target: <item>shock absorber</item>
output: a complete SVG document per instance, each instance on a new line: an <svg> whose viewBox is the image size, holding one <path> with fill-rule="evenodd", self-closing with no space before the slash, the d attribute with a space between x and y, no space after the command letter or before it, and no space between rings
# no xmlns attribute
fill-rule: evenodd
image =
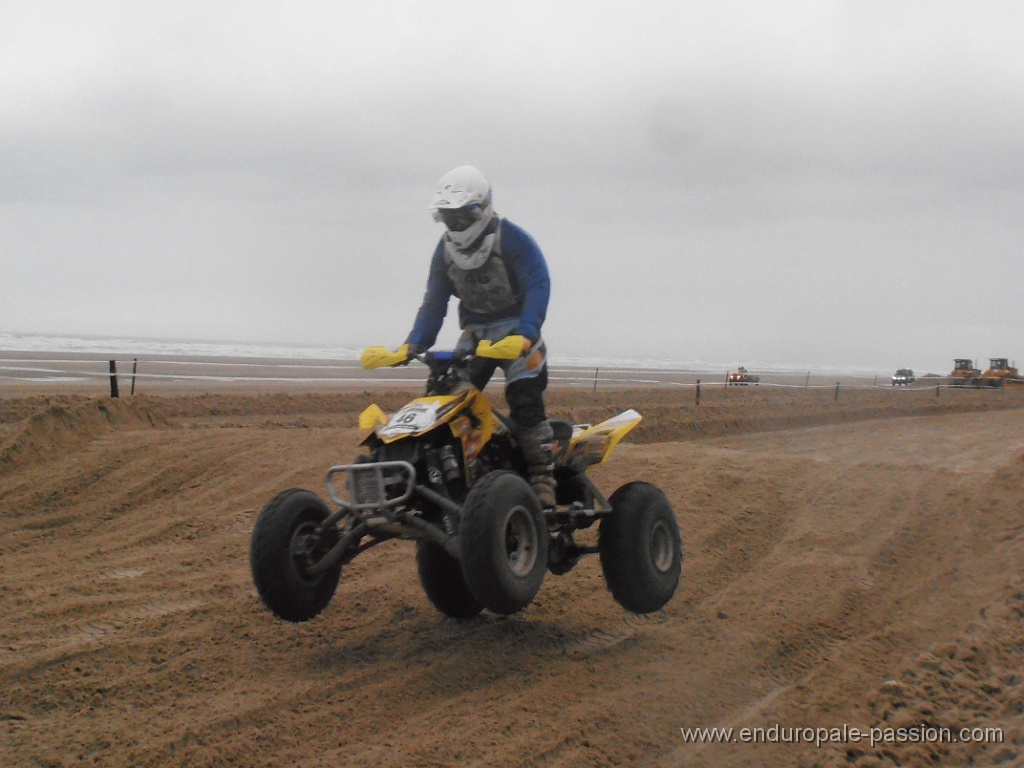
<svg viewBox="0 0 1024 768"><path fill-rule="evenodd" d="M459 479L462 473L459 461L455 454L453 446L449 444L442 447L440 451L441 467L445 480L452 481Z"/></svg>

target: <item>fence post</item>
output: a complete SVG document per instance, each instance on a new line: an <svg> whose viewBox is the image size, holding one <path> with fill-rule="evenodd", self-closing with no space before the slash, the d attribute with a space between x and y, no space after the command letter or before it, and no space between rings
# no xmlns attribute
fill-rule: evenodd
<svg viewBox="0 0 1024 768"><path fill-rule="evenodd" d="M115 360L110 360L109 363L110 385L111 398L119 398L118 384Z"/></svg>
<svg viewBox="0 0 1024 768"><path fill-rule="evenodd" d="M940 397L939 396L940 390L940 385L938 384L936 384L936 398Z"/></svg>
<svg viewBox="0 0 1024 768"><path fill-rule="evenodd" d="M595 368L594 381L594 392L597 389L598 375L599 368Z"/></svg>
<svg viewBox="0 0 1024 768"><path fill-rule="evenodd" d="M805 387L806 389L809 385L809 383L810 371L808 371L805 381Z"/></svg>
<svg viewBox="0 0 1024 768"><path fill-rule="evenodd" d="M134 358L133 363L132 375L131 384L131 389L130 394L133 396L135 392L135 388L137 368L137 358Z"/></svg>
<svg viewBox="0 0 1024 768"><path fill-rule="evenodd" d="M698 405L700 404L700 393L701 389L700 385L701 384L699 377L696 382L696 400L695 404Z"/></svg>
<svg viewBox="0 0 1024 768"><path fill-rule="evenodd" d="M838 401L839 392L840 386L840 382L837 382L836 385L834 401Z"/></svg>

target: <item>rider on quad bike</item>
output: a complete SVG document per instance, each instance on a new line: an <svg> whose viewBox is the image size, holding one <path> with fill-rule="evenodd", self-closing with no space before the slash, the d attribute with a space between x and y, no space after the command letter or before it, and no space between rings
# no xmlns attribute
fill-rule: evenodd
<svg viewBox="0 0 1024 768"><path fill-rule="evenodd" d="M547 419L543 397L548 381L546 346L540 335L550 296L550 279L544 256L534 239L525 230L494 212L491 185L479 170L466 164L441 176L430 207L436 220L446 228L435 249L430 266L425 295L405 343L395 351L393 364L404 364L432 346L441 330L451 296L459 297L459 322L462 333L454 351L458 355L474 352L481 343L494 345L496 355L512 359L479 356L472 360L466 372L469 382L482 391L499 365L505 374L505 392L516 439L527 463L527 477L544 509L556 505L552 450L553 431Z"/></svg>
<svg viewBox="0 0 1024 768"><path fill-rule="evenodd" d="M334 510L313 492L297 487L279 492L258 514L250 543L250 566L260 599L278 617L295 623L312 619L326 607L336 590L343 566L371 548L391 540L414 540L419 581L432 604L449 618L468 619L486 609L504 616L525 609L538 593L546 572L567 575L586 554L598 554L607 586L617 602L631 612L648 613L661 609L676 592L683 560L679 528L668 498L657 487L642 481L628 482L606 497L587 475L588 468L601 464L642 417L632 408L594 425L547 419L543 397L547 382L546 350L540 334L550 293L548 270L538 246L526 232L493 212L490 186L477 169L463 165L442 177L431 208L447 230L435 249L425 296L407 340L396 350L370 346L359 359L366 370L421 361L429 370L425 393L390 415L372 404L360 414L362 456L327 470L327 489ZM452 296L458 296L461 336L454 351L427 351L435 342ZM499 365L505 373L508 416L494 409L482 390ZM598 524L597 544L578 541L574 535Z"/></svg>

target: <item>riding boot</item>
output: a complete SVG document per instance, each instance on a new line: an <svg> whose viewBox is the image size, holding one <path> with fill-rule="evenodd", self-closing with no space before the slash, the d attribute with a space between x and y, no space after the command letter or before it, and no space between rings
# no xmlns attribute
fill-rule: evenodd
<svg viewBox="0 0 1024 768"><path fill-rule="evenodd" d="M527 478L544 509L556 506L556 484L553 473L554 469L552 449L553 429L546 419L529 428L519 428L515 433L526 464Z"/></svg>

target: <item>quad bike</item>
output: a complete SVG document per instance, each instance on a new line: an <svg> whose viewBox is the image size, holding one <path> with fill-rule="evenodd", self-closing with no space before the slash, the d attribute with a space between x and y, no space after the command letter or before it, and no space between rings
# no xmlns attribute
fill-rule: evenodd
<svg viewBox="0 0 1024 768"><path fill-rule="evenodd" d="M329 603L339 582L342 567L370 548L392 539L415 540L419 580L430 602L445 615L465 620L486 609L506 616L531 604L547 572L566 575L585 554L599 554L605 581L615 600L629 611L643 614L659 610L672 598L678 583L682 560L680 533L674 513L664 493L645 482L628 482L606 499L585 473L588 467L602 462L642 417L631 409L593 426L552 419L557 505L545 511L524 475L526 468L509 419L493 408L482 392L466 383L465 369L473 356L431 351L416 357L430 368L425 396L413 400L389 417L375 404L360 414L360 426L369 432L360 444L368 451L353 463L330 467L325 485L335 511L313 492L295 488L278 493L259 513L251 538L250 563L255 585L264 604L281 619L297 623L315 618ZM599 523L596 547L577 544L573 533ZM364 353L364 368L395 363L391 357Z"/></svg>

